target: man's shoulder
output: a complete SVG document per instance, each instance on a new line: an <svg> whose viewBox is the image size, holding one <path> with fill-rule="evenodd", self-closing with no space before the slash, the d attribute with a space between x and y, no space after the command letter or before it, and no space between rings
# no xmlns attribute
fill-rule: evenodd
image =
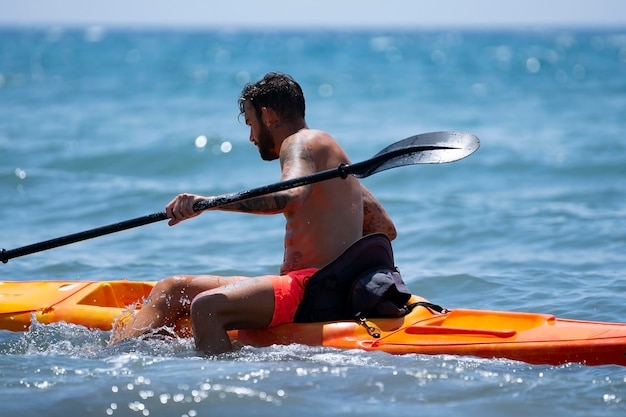
<svg viewBox="0 0 626 417"><path fill-rule="evenodd" d="M323 141L327 141L336 142L334 138L327 132L320 129L315 129L307 128L299 131L295 136L300 139L306 141L316 141L314 140Z"/></svg>
<svg viewBox="0 0 626 417"><path fill-rule="evenodd" d="M337 140L330 134L328 132L318 129L309 129L306 135L306 142L310 145L312 149L322 151L326 151L330 150L334 152L341 150L341 147Z"/></svg>
<svg viewBox="0 0 626 417"><path fill-rule="evenodd" d="M301 158L304 154L316 161L316 165L318 165L318 169L325 169L329 165L337 165L340 163L348 163L348 159L344 150L335 138L325 131L318 129L311 129L307 128L299 131L286 140L281 148L281 158L297 157Z"/></svg>
<svg viewBox="0 0 626 417"><path fill-rule="evenodd" d="M337 141L329 133L319 129L311 129L307 128L299 131L287 139L283 144L285 149L299 149L306 148L308 152L312 152L314 153L331 151L335 152L341 148Z"/></svg>

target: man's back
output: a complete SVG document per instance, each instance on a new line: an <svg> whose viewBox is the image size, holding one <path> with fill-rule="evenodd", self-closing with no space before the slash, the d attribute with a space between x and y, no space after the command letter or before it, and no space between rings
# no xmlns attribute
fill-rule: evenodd
<svg viewBox="0 0 626 417"><path fill-rule="evenodd" d="M284 213L286 218L285 250L284 261L281 271L283 273L298 269L314 267L321 268L339 255L349 246L362 236L363 224L363 211L362 186L357 178L350 176L345 179L338 178L319 182L312 185L310 192L299 207ZM335 168L342 164L351 163L344 151L330 135L319 130L303 129L285 140L281 149L281 165L283 169L283 180L295 176L290 170L291 158L306 159L310 170L309 174ZM295 146L301 148L293 153L290 149Z"/></svg>

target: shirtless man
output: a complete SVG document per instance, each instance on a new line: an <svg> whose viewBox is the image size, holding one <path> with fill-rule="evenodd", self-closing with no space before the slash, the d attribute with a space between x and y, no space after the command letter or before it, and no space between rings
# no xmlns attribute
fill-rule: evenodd
<svg viewBox="0 0 626 417"><path fill-rule="evenodd" d="M172 326L182 317L190 315L196 348L207 353L216 354L232 350L227 329L263 328L292 321L302 297L306 283L313 273L333 260L352 244L364 235L382 231L391 239L396 238L396 230L386 211L357 178L349 176L345 179L337 178L274 193L215 208L221 210L261 214L284 214L286 221L284 260L279 275L269 275L252 278L236 276L228 277L208 275L181 275L165 278L156 284L143 307L137 311L131 320L114 331L112 342L140 335L165 326ZM280 159L281 181L296 178L350 163L345 153L335 140L325 132L308 128L305 119L305 100L300 86L289 75L270 73L258 82L245 86L239 99L240 111L250 129L250 140L258 149L262 160ZM170 227L198 215L193 208L194 204L209 197L186 193L176 196L166 207Z"/></svg>

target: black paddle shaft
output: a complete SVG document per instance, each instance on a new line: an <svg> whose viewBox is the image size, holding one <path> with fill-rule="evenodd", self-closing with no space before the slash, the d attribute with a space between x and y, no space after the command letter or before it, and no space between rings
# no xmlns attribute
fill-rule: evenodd
<svg viewBox="0 0 626 417"><path fill-rule="evenodd" d="M235 193L224 194L206 199L196 204L194 210L199 211L222 206L268 194L335 178L346 178L349 174L361 179L378 172L397 167L409 165L453 162L470 155L478 149L479 141L476 136L462 132L433 132L410 137L390 145L368 160L353 164L342 164L337 167L305 176ZM0 253L0 260L6 264L10 259L106 235L168 219L165 212L159 212L113 224L92 229L9 250L3 249Z"/></svg>

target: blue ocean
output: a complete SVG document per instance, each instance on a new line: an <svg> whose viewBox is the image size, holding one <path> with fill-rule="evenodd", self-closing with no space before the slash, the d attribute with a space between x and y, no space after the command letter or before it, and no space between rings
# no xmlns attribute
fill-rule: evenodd
<svg viewBox="0 0 626 417"><path fill-rule="evenodd" d="M379 29L346 31L244 30L167 30L51 27L0 30L0 247L7 250L160 211L180 191L211 195L247 190L279 181L279 163L262 161L238 112L237 99L243 86L270 71L290 73L306 91L308 126L331 132L355 162L366 160L390 144L415 134L437 131L465 131L480 137L481 148L468 158L453 163L399 167L362 180L394 218L400 236L394 241L396 262L411 290L444 307L537 312L585 320L626 322L626 29L464 30L396 31ZM509 360L451 356L401 355L294 345L244 349L210 358L197 356L190 340L143 340L107 348L108 333L74 325L34 323L27 332L0 331L0 414L4 416L354 416L358 415L481 416L624 416L626 412L626 369L620 366L534 365ZM283 218L213 211L172 228L161 222L10 260L0 266L0 280L155 280L169 275L202 273L256 275L276 272L282 260Z"/></svg>

